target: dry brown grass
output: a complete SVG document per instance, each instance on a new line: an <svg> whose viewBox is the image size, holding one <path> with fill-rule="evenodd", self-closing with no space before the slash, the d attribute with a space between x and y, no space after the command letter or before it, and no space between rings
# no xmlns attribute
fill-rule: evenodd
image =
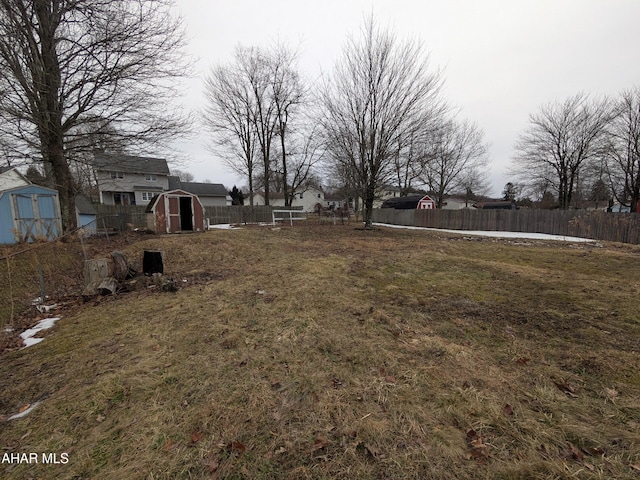
<svg viewBox="0 0 640 480"><path fill-rule="evenodd" d="M144 248L163 248L169 272L183 287L176 293L138 291L82 308L63 318L40 345L0 356L0 414L14 414L23 404L42 402L28 417L0 424L0 446L7 452L70 452L68 465L0 465L1 478L147 478L269 478L557 479L634 479L640 474L640 395L639 248L627 246L518 242L382 229L367 233L348 226L296 226L288 229L252 228L195 235L154 237L122 247L132 257L139 257Z"/></svg>

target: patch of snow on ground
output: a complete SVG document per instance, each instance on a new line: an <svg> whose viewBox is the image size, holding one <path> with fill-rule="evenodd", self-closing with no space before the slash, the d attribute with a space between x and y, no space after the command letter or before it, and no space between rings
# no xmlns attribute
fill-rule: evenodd
<svg viewBox="0 0 640 480"><path fill-rule="evenodd" d="M37 407L40 402L36 402L32 404L27 409L23 411L8 418L8 420L12 420L24 417Z"/></svg>
<svg viewBox="0 0 640 480"><path fill-rule="evenodd" d="M233 229L237 228L229 224L212 224L208 226L209 230L214 229Z"/></svg>
<svg viewBox="0 0 640 480"><path fill-rule="evenodd" d="M519 232L493 231L479 231L457 230L440 229L408 226L397 225L378 223L374 223L374 225L383 227L433 231L467 235L484 236L498 238L515 238L526 239L549 240L573 242L596 242L592 239L539 233Z"/></svg>
<svg viewBox="0 0 640 480"><path fill-rule="evenodd" d="M42 330L48 329L53 327L56 321L60 320L59 316L54 318L47 318L40 321L37 325L30 329L26 330L20 334L20 338L21 337L25 346L22 348L26 348L41 342L44 338L31 338L37 333Z"/></svg>

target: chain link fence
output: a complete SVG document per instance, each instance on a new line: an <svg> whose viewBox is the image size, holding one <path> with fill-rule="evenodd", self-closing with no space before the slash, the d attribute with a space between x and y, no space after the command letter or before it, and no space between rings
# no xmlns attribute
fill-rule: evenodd
<svg viewBox="0 0 640 480"><path fill-rule="evenodd" d="M64 242L53 241L0 247L0 281L4 287L0 289L0 327L5 328L10 325L24 312L30 308L37 308L44 312L49 306L63 301L71 296L76 296L81 292L82 274L85 259L82 242L77 241Z"/></svg>

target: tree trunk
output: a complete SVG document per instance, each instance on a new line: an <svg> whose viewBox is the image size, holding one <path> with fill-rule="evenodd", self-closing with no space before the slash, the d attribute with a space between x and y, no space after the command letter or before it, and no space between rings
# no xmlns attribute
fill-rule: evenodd
<svg viewBox="0 0 640 480"><path fill-rule="evenodd" d="M62 124L62 107L59 96L62 81L60 67L56 50L56 31L58 26L56 12L51 12L51 6L49 2L44 0L35 0L34 5L35 12L42 31L40 36L41 42L41 82L37 87L40 96L39 100L42 104L39 113L40 121L38 125L39 135L41 142L41 152L44 163L49 165L59 194L63 229L66 233L73 230L77 227L75 211L75 192L73 179L69 165L66 161L64 147L64 136Z"/></svg>
<svg viewBox="0 0 640 480"><path fill-rule="evenodd" d="M375 185L373 181L370 181L366 188L364 198L363 200L364 204L364 217L365 229L369 230L373 228L372 215L374 199L375 199Z"/></svg>

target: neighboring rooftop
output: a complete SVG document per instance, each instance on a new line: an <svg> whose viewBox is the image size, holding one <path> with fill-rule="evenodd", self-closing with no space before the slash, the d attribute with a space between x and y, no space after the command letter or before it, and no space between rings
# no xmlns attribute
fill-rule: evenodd
<svg viewBox="0 0 640 480"><path fill-rule="evenodd" d="M183 182L176 176L169 176L169 190L181 189L187 192L200 196L214 196L225 197L229 194L223 184L208 183L200 182Z"/></svg>
<svg viewBox="0 0 640 480"><path fill-rule="evenodd" d="M169 169L166 159L149 157L145 157L117 154L96 154L94 161L94 166L97 170L106 171L118 171L134 173L152 174L169 175Z"/></svg>

